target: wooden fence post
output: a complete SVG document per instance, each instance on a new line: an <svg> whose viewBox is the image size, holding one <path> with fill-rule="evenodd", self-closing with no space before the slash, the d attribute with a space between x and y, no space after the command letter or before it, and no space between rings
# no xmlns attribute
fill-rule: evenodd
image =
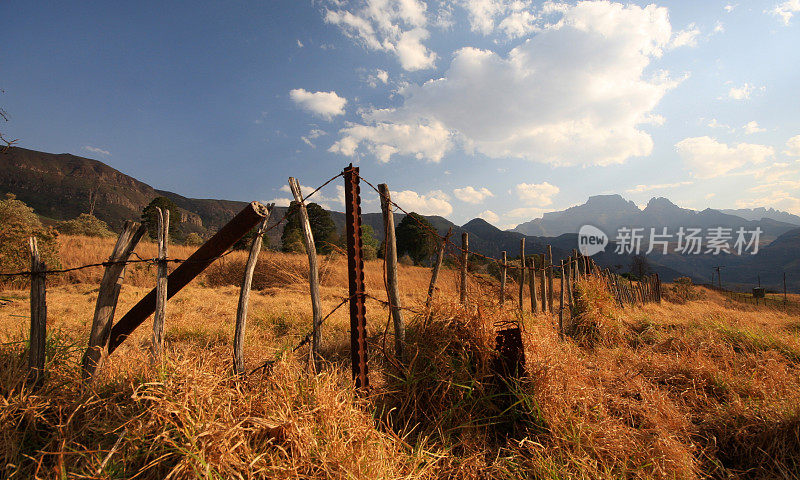
<svg viewBox="0 0 800 480"><path fill-rule="evenodd" d="M438 250L436 260L433 266L428 292L425 305L426 315L426 324L431 315L430 311L433 297L435 292L435 287L437 282L440 269L443 261L446 245L452 233L452 227L450 227Z"/></svg>
<svg viewBox="0 0 800 480"><path fill-rule="evenodd" d="M553 278L553 264L552 249L551 245L547 245L547 268L546 275L547 273L548 291L548 309L550 313L553 313L554 307L554 298L553 287L554 283Z"/></svg>
<svg viewBox="0 0 800 480"><path fill-rule="evenodd" d="M525 273L526 268L525 253L525 239L524 237L520 239L520 271L519 294L519 300L518 305L520 312L524 312L524 307L523 303L524 299Z"/></svg>
<svg viewBox="0 0 800 480"><path fill-rule="evenodd" d="M502 258L501 277L501 281L500 298L499 303L501 306L504 305L505 294L505 290L507 281L507 251L502 251Z"/></svg>
<svg viewBox="0 0 800 480"><path fill-rule="evenodd" d="M166 309L167 295L167 281L168 270L167 265L169 233L169 209L156 208L158 224L158 261L157 270L156 303L153 325L153 338L151 348L151 355L153 363L160 362L163 358L163 349Z"/></svg>
<svg viewBox="0 0 800 480"><path fill-rule="evenodd" d="M262 220L266 212L265 206L257 202L252 202L247 205L232 219L182 263L169 275L167 297L170 298L176 294L229 248L245 235ZM155 311L155 302L156 292L154 288L133 307L113 326L108 344L109 355L140 325Z"/></svg>
<svg viewBox="0 0 800 480"><path fill-rule="evenodd" d="M560 280L560 292L559 315L559 322L558 324L559 336L563 338L563 321L564 299L565 278L564 271L564 261L562 258L560 273L561 271Z"/></svg>
<svg viewBox="0 0 800 480"><path fill-rule="evenodd" d="M107 355L110 333L119 295L126 271L126 263L147 230L145 226L130 221L126 221L109 258L100 285L87 349L82 359L82 381L90 380L101 365Z"/></svg>
<svg viewBox="0 0 800 480"><path fill-rule="evenodd" d="M468 232L462 232L462 244L461 267L460 299L461 305L465 305L467 297L467 282L468 260L469 247L468 238Z"/></svg>
<svg viewBox="0 0 800 480"><path fill-rule="evenodd" d="M395 338L395 355L402 363L405 340L405 329L399 290L397 253L394 218L389 188L386 184L379 184L378 187L381 199L381 206L384 224L386 250L384 259L386 267L387 295L390 303L391 312L394 324Z"/></svg>
<svg viewBox="0 0 800 480"><path fill-rule="evenodd" d="M535 280L535 256L531 256L529 259L529 265L530 272L529 277L529 286L531 309L531 313L535 314L537 310L537 298Z"/></svg>
<svg viewBox="0 0 800 480"><path fill-rule="evenodd" d="M241 286L236 318L233 347L233 368L235 374L240 375L244 373L244 360L243 349L248 311L249 297L252 285L252 280L254 272L263 242L263 238L274 204L268 204L266 215L258 227L257 232L251 244L248 258L244 272Z"/></svg>
<svg viewBox="0 0 800 480"><path fill-rule="evenodd" d="M541 299L540 304L540 309L542 313L546 313L548 310L547 302L548 296L548 289L546 277L546 261L545 254L541 254L536 256L539 260L539 267L538 274L540 286L540 295Z"/></svg>
<svg viewBox="0 0 800 480"><path fill-rule="evenodd" d="M321 337L321 315L318 262L315 244L308 215L300 187L299 183L296 178L290 177L288 181L293 196L298 205L301 227L303 231L306 250L309 263L309 283L312 306L312 334L311 347L309 361L309 366L317 371L319 366L320 356L319 352Z"/></svg>
<svg viewBox="0 0 800 480"><path fill-rule="evenodd" d="M37 389L41 384L44 378L46 354L46 325L47 317L46 294L46 264L40 259L37 237L29 237L29 246L31 257L30 304L30 319L31 317L29 344L29 366L27 382Z"/></svg>

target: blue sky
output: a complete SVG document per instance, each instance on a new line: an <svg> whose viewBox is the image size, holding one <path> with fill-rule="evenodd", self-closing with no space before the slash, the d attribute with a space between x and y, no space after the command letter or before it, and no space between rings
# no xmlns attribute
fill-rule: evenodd
<svg viewBox="0 0 800 480"><path fill-rule="evenodd" d="M206 2L202 5L176 2L4 2L0 42L5 52L0 81L0 104L11 116L2 131L27 148L96 158L155 187L194 197L287 202L286 179L295 175L303 185L316 186L353 161L367 179L388 183L399 204L422 213L443 215L460 224L479 215L504 229L551 211L583 203L589 195L617 192L643 206L652 196L666 196L685 208L773 207L800 215L800 0L733 2L537 2L526 0L320 0L314 1ZM330 208L342 210L341 190L331 184L318 200ZM378 211L376 196L365 193L364 210Z"/></svg>

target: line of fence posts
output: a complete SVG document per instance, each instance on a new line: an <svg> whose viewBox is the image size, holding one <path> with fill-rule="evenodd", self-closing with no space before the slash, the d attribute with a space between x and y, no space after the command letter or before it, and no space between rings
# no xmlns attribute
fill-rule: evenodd
<svg viewBox="0 0 800 480"><path fill-rule="evenodd" d="M527 268L529 270L528 279L530 296L531 312L536 312L538 307L537 306L538 302L537 298L535 280L536 276L534 272L535 272L535 256L531 256L528 263Z"/></svg>

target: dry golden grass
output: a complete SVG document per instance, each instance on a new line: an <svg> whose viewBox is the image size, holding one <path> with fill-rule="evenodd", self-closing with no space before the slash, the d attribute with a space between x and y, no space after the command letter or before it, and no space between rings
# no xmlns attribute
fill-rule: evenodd
<svg viewBox="0 0 800 480"><path fill-rule="evenodd" d="M471 279L469 309L457 305L457 273L446 269L430 322L406 312L409 361L401 375L390 355L393 343L386 308L368 299L371 393L356 396L349 378L349 321L345 307L330 316L323 328L323 351L328 362L319 375L307 375L304 361L308 350L289 351L308 332L311 317L305 256L264 253L258 290L253 293L244 354L251 369L273 359L272 367L238 379L231 374L231 341L244 253L235 252L169 301L167 313L167 361L151 367L148 356L151 322L146 322L111 356L92 388L80 389L78 363L88 335L101 270L85 271L55 283L48 290L48 379L36 394L22 386L28 321L27 291L0 291L0 472L3 478L649 478L797 478L800 467L800 317L736 302L702 288L699 300L620 309L595 281L581 283L583 296L575 318L566 320L569 337L559 339L554 316L524 314L527 376L500 389L491 370L495 323L515 318L516 301L496 306L497 286L487 277ZM65 266L105 260L113 241L62 237L62 258ZM323 258L323 311L329 311L347 294L346 261L341 257ZM405 306L421 309L430 276L426 268L400 266L401 293ZM154 268L131 269L121 295L118 316L149 291L154 282ZM367 262L367 292L384 299L381 261ZM142 244L138 253L144 258L155 255L153 244ZM192 250L174 246L170 255L185 258Z"/></svg>

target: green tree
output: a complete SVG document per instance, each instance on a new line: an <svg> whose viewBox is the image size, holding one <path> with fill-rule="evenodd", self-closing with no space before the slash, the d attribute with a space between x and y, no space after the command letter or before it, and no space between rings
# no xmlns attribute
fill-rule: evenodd
<svg viewBox="0 0 800 480"><path fill-rule="evenodd" d="M203 244L203 240L201 236L196 232L192 232L187 235L183 243L188 246L199 246Z"/></svg>
<svg viewBox="0 0 800 480"><path fill-rule="evenodd" d="M61 234L70 235L77 235L93 237L113 237L114 234L106 223L90 214L84 213L73 219L62 222L56 227Z"/></svg>
<svg viewBox="0 0 800 480"><path fill-rule="evenodd" d="M316 203L308 203L306 207L312 232L314 238L315 248L318 253L326 254L332 251L338 240L338 236L335 225L329 213ZM297 252L298 247L297 243L303 244L302 238L301 222L298 203L294 201L290 205L287 216L286 224L281 237L282 250L288 252ZM303 246L302 251L306 251Z"/></svg>
<svg viewBox="0 0 800 480"><path fill-rule="evenodd" d="M373 260L378 257L378 250L381 244L374 236L374 229L369 225L361 224L362 248L364 260Z"/></svg>
<svg viewBox="0 0 800 480"><path fill-rule="evenodd" d="M234 250L249 250L251 246L253 240L256 236L258 231L259 226L258 225L253 228L232 246ZM262 238L262 248L267 250L270 246L270 241L268 236L264 235Z"/></svg>
<svg viewBox="0 0 800 480"><path fill-rule="evenodd" d="M420 264L427 260L435 251L436 241L434 234L435 230L431 223L424 217L414 212L412 212L405 216L396 229L396 236L398 256L406 254L413 260L415 264Z"/></svg>
<svg viewBox="0 0 800 480"><path fill-rule="evenodd" d="M30 269L30 257L28 239L33 236L37 237L40 255L49 269L61 267L58 255L57 232L53 229L44 227L35 212L23 202L16 199L15 195L8 193L4 200L0 200L0 271L6 272L23 271Z"/></svg>
<svg viewBox="0 0 800 480"><path fill-rule="evenodd" d="M176 241L180 241L180 234L178 228L181 219L179 207L173 201L166 197L161 196L155 198L143 209L142 218L142 222L147 228L149 236L154 239L158 237L157 229L158 225L158 220L156 208L160 208L163 210L169 210L169 234L171 238Z"/></svg>

